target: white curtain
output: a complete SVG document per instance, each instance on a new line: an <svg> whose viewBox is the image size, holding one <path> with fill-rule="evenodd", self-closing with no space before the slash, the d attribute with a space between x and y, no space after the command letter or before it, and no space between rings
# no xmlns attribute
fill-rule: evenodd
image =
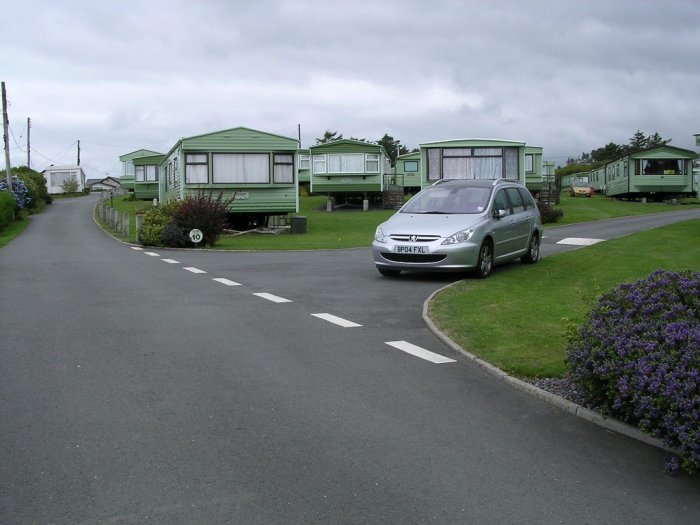
<svg viewBox="0 0 700 525"><path fill-rule="evenodd" d="M500 157L485 157L481 158L473 158L470 164L470 170L471 172L468 177L472 179L478 178L485 179L491 179L502 178L503 168L503 159Z"/></svg>
<svg viewBox="0 0 700 525"><path fill-rule="evenodd" d="M457 157L452 158L448 157L443 157L443 166L442 175L443 179L458 179L475 178L473 177L468 177L468 164L472 159L471 158Z"/></svg>
<svg viewBox="0 0 700 525"><path fill-rule="evenodd" d="M278 154L274 156L273 179L274 183L294 183L293 168L293 162L294 158L293 155L284 155Z"/></svg>
<svg viewBox="0 0 700 525"><path fill-rule="evenodd" d="M157 166L153 165L149 165L147 166L146 167L146 181L150 182L157 181Z"/></svg>
<svg viewBox="0 0 700 525"><path fill-rule="evenodd" d="M313 155L313 174L323 174L327 173L326 156L324 155Z"/></svg>
<svg viewBox="0 0 700 525"><path fill-rule="evenodd" d="M328 173L364 173L364 154L328 154Z"/></svg>
<svg viewBox="0 0 700 525"><path fill-rule="evenodd" d="M269 158L269 154L213 154L213 183L269 183L270 179Z"/></svg>
<svg viewBox="0 0 700 525"><path fill-rule="evenodd" d="M145 170L144 166L136 166L135 169L135 181L138 182L144 182L145 178Z"/></svg>

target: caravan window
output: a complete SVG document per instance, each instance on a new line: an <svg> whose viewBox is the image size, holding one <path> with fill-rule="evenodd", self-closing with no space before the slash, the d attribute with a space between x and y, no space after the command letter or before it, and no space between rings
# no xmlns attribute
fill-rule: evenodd
<svg viewBox="0 0 700 525"><path fill-rule="evenodd" d="M146 170L146 180L147 182L151 182L158 181L158 167L155 165L147 165L149 166L145 166Z"/></svg>
<svg viewBox="0 0 700 525"><path fill-rule="evenodd" d="M236 154L223 153L221 154L212 154L213 183L249 183L253 184L266 183L270 183L270 177L269 154L248 153L242 154Z"/></svg>
<svg viewBox="0 0 700 525"><path fill-rule="evenodd" d="M328 154L328 173L364 173L365 169L365 156L361 153L356 154Z"/></svg>
<svg viewBox="0 0 700 525"><path fill-rule="evenodd" d="M185 159L185 178L187 184L199 184L208 182L208 154L186 154Z"/></svg>
<svg viewBox="0 0 700 525"><path fill-rule="evenodd" d="M379 154L365 154L365 173L379 173Z"/></svg>
<svg viewBox="0 0 700 525"><path fill-rule="evenodd" d="M294 183L293 164L294 156L290 154L274 154L273 179L275 183Z"/></svg>
<svg viewBox="0 0 700 525"><path fill-rule="evenodd" d="M683 175L683 161L679 159L642 159L643 168L642 171L644 175Z"/></svg>
<svg viewBox="0 0 700 525"><path fill-rule="evenodd" d="M327 172L327 168L326 155L313 155L313 174L324 174Z"/></svg>
<svg viewBox="0 0 700 525"><path fill-rule="evenodd" d="M418 161L404 161L404 172L411 173L413 173L418 172Z"/></svg>
<svg viewBox="0 0 700 525"><path fill-rule="evenodd" d="M475 147L473 148L433 148L428 150L428 180L451 179L478 179L519 178L518 148L499 148Z"/></svg>

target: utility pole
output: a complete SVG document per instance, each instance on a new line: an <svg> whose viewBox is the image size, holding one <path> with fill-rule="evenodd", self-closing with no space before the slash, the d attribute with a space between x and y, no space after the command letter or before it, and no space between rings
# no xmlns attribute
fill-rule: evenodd
<svg viewBox="0 0 700 525"><path fill-rule="evenodd" d="M27 121L27 168L31 169L31 157L30 150L31 152L30 143L30 136L31 120L28 116Z"/></svg>
<svg viewBox="0 0 700 525"><path fill-rule="evenodd" d="M80 163L80 140L78 140L77 143L77 164L79 167Z"/></svg>
<svg viewBox="0 0 700 525"><path fill-rule="evenodd" d="M301 149L301 126L302 125L298 124L298 148Z"/></svg>
<svg viewBox="0 0 700 525"><path fill-rule="evenodd" d="M11 165L9 148L8 131L9 123L8 125L7 104L5 82L2 80L1 85L2 106L3 118L4 148L5 153L6 173L7 191L12 193Z"/></svg>

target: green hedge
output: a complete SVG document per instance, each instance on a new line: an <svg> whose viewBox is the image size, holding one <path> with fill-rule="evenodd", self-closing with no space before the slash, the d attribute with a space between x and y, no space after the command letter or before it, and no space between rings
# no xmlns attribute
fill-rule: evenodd
<svg viewBox="0 0 700 525"><path fill-rule="evenodd" d="M14 220L14 211L16 206L16 202L13 196L8 191L0 191L0 231L5 230L9 224Z"/></svg>

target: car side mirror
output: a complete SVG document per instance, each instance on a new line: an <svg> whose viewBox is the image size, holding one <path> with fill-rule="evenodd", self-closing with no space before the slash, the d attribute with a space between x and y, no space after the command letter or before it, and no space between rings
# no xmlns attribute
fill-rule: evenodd
<svg viewBox="0 0 700 525"><path fill-rule="evenodd" d="M502 209L495 209L493 213L493 217L497 219L501 219L507 216L507 214L506 210Z"/></svg>

